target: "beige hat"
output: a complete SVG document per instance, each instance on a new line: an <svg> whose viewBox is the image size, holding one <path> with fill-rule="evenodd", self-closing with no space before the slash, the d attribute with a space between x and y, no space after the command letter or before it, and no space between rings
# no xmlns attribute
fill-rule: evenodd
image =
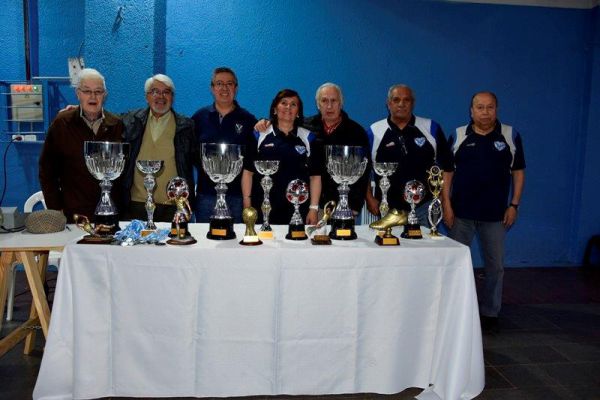
<svg viewBox="0 0 600 400"><path fill-rule="evenodd" d="M39 210L31 213L26 219L25 224L26 230L31 233L38 234L59 232L65 230L66 218L62 212L55 210Z"/></svg>

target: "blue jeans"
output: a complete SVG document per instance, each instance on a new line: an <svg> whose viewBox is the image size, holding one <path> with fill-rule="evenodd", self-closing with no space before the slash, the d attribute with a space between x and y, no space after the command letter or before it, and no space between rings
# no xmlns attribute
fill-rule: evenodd
<svg viewBox="0 0 600 400"><path fill-rule="evenodd" d="M196 200L196 206L195 210L196 222L200 222L205 223L209 222L210 217L213 213L216 202L216 195L210 195L200 194ZM241 194L240 196L230 195L226 195L226 201L233 217L234 223L242 223L242 214L243 204Z"/></svg>
<svg viewBox="0 0 600 400"><path fill-rule="evenodd" d="M455 218L453 227L450 230L449 237L465 245L470 246L475 234L477 233L480 243L485 270L484 288L480 302L480 315L488 317L497 317L500 311L502 302L503 279L504 271L504 242L506 230L501 221L493 222L476 221L467 219Z"/></svg>

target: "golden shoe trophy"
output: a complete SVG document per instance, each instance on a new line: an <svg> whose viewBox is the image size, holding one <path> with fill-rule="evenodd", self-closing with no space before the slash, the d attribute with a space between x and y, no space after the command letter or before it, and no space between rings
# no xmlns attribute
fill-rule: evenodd
<svg viewBox="0 0 600 400"><path fill-rule="evenodd" d="M406 225L408 222L408 216L407 212L403 210L399 211L396 209L390 209L386 216L369 224L369 227L384 232L383 235L378 234L375 238L375 243L382 246L389 246L393 245L396 246L400 244L398 237L394 236L392 233L392 228L396 226Z"/></svg>
<svg viewBox="0 0 600 400"><path fill-rule="evenodd" d="M428 170L428 185L433 196L433 199L428 208L428 218L431 228L429 236L433 239L440 239L444 237L438 232L437 226L442 219L443 215L442 205L439 196L441 192L443 184L443 178L441 169L436 164Z"/></svg>
<svg viewBox="0 0 600 400"><path fill-rule="evenodd" d="M242 212L242 219L246 226L245 232L243 238L239 243L242 245L249 246L261 245L262 243L257 234L254 227L258 216L257 210L252 207L245 207Z"/></svg>

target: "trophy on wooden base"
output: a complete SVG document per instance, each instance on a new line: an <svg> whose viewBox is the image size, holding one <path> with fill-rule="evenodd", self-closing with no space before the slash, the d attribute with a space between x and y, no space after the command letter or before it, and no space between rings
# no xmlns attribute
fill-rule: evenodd
<svg viewBox="0 0 600 400"><path fill-rule="evenodd" d="M332 229L329 235L332 239L341 240L353 240L357 238L355 230L355 217L353 212L348 203L348 196L350 189L349 185L353 184L363 175L368 161L365 155L365 151L363 147L358 146L326 145L327 169L334 181L338 184L339 200L338 204L331 218Z"/></svg>
<svg viewBox="0 0 600 400"><path fill-rule="evenodd" d="M236 236L233 227L233 218L225 199L225 195L227 190L227 183L231 183L240 172L242 168L243 157L242 154L242 146L235 144L226 144L202 143L202 161L203 167L211 180L216 183L215 187L217 195L216 203L209 221L209 231L207 234L207 238L215 240L223 240L234 239Z"/></svg>
<svg viewBox="0 0 600 400"><path fill-rule="evenodd" d="M392 234L392 228L396 226L406 225L408 220L408 216L407 212L403 210L399 211L396 209L390 209L386 216L369 224L369 227L383 233L384 234L378 233L375 238L375 243L382 246L396 246L401 244L398 238Z"/></svg>
<svg viewBox="0 0 600 400"><path fill-rule="evenodd" d="M254 227L258 216L257 210L252 207L248 207L243 209L242 214L242 219L246 226L245 232L243 238L239 243L242 245L249 246L261 245L263 243L260 239L256 232Z"/></svg>
<svg viewBox="0 0 600 400"><path fill-rule="evenodd" d="M176 210L173 219L169 236L172 238L167 241L168 244L179 245L186 245L193 244L197 242L194 237L190 234L188 227L189 221L191 217L191 208L188 200L189 194L189 188L185 179L181 177L175 177L170 180L167 186L167 198L176 204Z"/></svg>
<svg viewBox="0 0 600 400"><path fill-rule="evenodd" d="M406 183L404 191L404 200L409 203L411 207L411 210L408 215L408 222L404 227L404 231L401 235L401 237L409 239L422 239L422 234L416 211L416 205L421 202L425 195L425 188L423 184L416 180L412 180Z"/></svg>
<svg viewBox="0 0 600 400"><path fill-rule="evenodd" d="M97 235L111 238L119 229L119 216L117 208L110 195L112 184L111 182L120 176L124 168L129 146L128 143L88 141L84 141L84 158L88 170L96 179L100 180L101 194L101 198L95 210L94 217L95 226L94 231Z"/></svg>
<svg viewBox="0 0 600 400"><path fill-rule="evenodd" d="M288 234L286 235L286 239L291 240L305 240L308 238L305 230L305 225L299 210L300 205L308 200L309 196L308 187L306 183L299 179L295 179L288 184L286 192L286 197L289 202L293 204L294 208L294 212L291 218L288 228Z"/></svg>

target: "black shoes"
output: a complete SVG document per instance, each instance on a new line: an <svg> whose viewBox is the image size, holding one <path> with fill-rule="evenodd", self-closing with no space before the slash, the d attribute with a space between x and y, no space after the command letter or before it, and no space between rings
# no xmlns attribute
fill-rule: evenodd
<svg viewBox="0 0 600 400"><path fill-rule="evenodd" d="M483 332L486 333L496 333L500 330L499 329L498 317L496 317L480 316L481 326Z"/></svg>

